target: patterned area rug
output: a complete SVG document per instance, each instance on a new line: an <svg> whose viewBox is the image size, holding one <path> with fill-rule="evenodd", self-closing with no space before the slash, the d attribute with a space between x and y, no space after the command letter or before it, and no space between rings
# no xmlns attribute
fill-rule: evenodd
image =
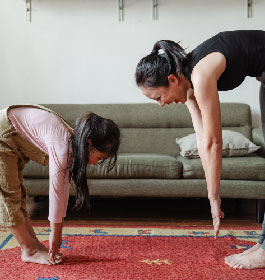
<svg viewBox="0 0 265 280"><path fill-rule="evenodd" d="M145 227L79 226L65 226L61 251L64 255L64 262L59 265L50 266L27 263L23 263L20 258L20 249L14 238L6 228L0 228L0 279L11 280L27 280L31 279L38 280L159 280L214 280L223 279L227 280L248 279L265 279L265 270L235 270L224 264L224 257L231 254L238 253L253 246L257 241L260 230L254 227L240 228L223 228L220 232L220 237L216 241L213 237L212 227ZM38 237L48 247L49 227L44 225L34 227Z"/></svg>

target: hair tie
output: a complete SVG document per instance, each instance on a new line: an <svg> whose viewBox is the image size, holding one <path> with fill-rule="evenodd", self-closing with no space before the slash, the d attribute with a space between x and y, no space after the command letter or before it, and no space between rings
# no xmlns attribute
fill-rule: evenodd
<svg viewBox="0 0 265 280"><path fill-rule="evenodd" d="M156 49L154 49L151 51L151 55L152 54L158 55L159 53L160 52Z"/></svg>

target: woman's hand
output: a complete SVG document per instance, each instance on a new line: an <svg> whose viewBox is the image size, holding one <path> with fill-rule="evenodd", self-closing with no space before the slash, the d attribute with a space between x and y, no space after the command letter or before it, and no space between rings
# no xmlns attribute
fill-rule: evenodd
<svg viewBox="0 0 265 280"><path fill-rule="evenodd" d="M211 211L213 222L214 231L215 239L218 237L219 230L220 224L220 219L223 218L224 218L224 214L221 209L221 201L220 197L218 198L212 198L208 199L210 200Z"/></svg>
<svg viewBox="0 0 265 280"><path fill-rule="evenodd" d="M51 221L51 231L49 239L49 254L50 260L56 263L60 263L62 261L62 257L60 253L59 252L60 246L61 248L62 238L62 234L63 222L61 223L52 223Z"/></svg>

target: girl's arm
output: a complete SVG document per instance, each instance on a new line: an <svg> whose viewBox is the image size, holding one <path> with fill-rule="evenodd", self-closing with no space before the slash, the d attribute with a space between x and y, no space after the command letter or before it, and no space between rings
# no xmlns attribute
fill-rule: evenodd
<svg viewBox="0 0 265 280"><path fill-rule="evenodd" d="M223 55L219 53L211 53L202 59L195 67L192 73L192 80L194 88L194 98L191 97L188 107L191 113L197 137L198 149L202 162L205 174L207 184L208 196L211 205L211 209L215 233L215 237L217 237L219 232L220 220L223 214L220 208L220 198L219 194L222 162L222 135L221 116L220 105L217 87L217 81L221 74L225 69L225 59ZM186 102L189 103L189 98Z"/></svg>
<svg viewBox="0 0 265 280"><path fill-rule="evenodd" d="M50 142L48 147L49 155L49 174L50 180L49 185L49 217L51 230L50 234L49 243L49 255L51 260L54 260L59 249L61 245L62 239L62 231L68 203L70 183L69 180L68 157L68 142L64 139L59 138L61 141Z"/></svg>

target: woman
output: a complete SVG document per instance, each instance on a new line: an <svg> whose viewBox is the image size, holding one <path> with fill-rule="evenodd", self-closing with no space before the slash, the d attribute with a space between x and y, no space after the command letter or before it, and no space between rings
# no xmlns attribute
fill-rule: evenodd
<svg viewBox="0 0 265 280"><path fill-rule="evenodd" d="M161 105L181 102L188 107L196 134L198 149L205 173L215 235L215 239L219 234L220 219L225 216L221 209L221 202L219 194L222 160L222 134L220 104L218 90L225 91L234 89L242 83L246 76L256 77L261 82L260 93L260 101L263 131L265 137L265 31L231 31L219 33L201 44L187 55L181 46L173 41L161 40L155 44L151 53L145 57L138 63L135 76L137 84L145 96L156 101ZM265 222L264 220L262 234L257 244L243 254L226 257L226 263L235 268L254 268L265 267ZM159 54L161 49L163 53Z"/></svg>
<svg viewBox="0 0 265 280"><path fill-rule="evenodd" d="M0 111L0 225L8 227L22 248L22 261L49 265L59 263L63 260L59 250L61 243L63 223L66 213L69 195L70 180L74 180L77 195L75 209L79 209L85 204L89 206L89 196L86 175L87 164L96 164L100 161L102 162L109 158L108 166L109 170L116 164L117 154L120 143L120 131L116 124L111 120L103 118L93 113L87 114L77 121L74 129L56 113L46 108L36 105L14 105ZM23 170L25 165L30 159L42 165L49 165L49 217L51 229L49 240L49 249L42 245L34 233L26 206L26 189L23 183Z"/></svg>

